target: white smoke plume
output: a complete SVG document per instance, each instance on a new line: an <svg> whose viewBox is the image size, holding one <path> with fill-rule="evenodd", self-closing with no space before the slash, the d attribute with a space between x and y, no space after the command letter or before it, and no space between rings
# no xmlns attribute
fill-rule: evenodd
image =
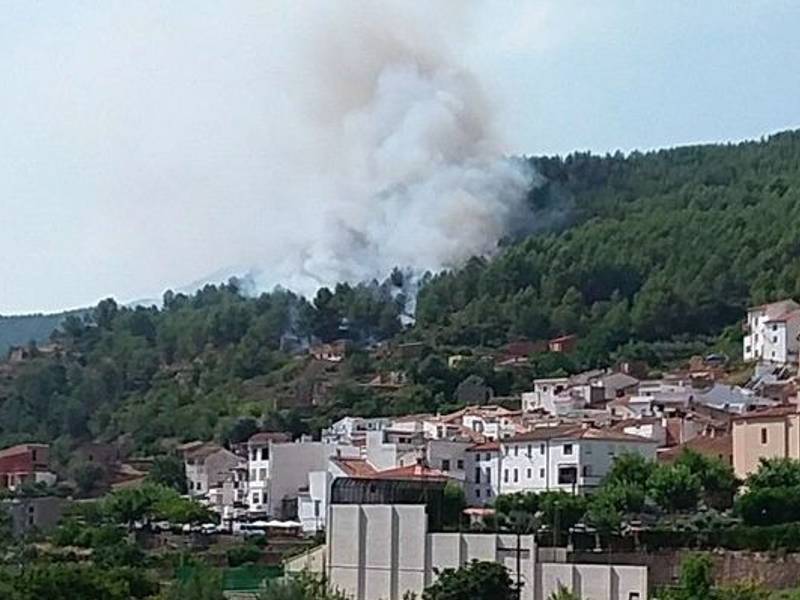
<svg viewBox="0 0 800 600"><path fill-rule="evenodd" d="M249 273L262 290L279 284L310 295L321 285L385 278L395 266L419 272L457 266L473 255L491 254L512 223L517 227L532 174L519 161L507 160L493 118L495 108L479 82L459 60L472 33L468 3L457 1L417 2L246 0L235 2L143 2L89 2L57 14L41 3L19 4L20 19L31 24L0 60L6 93L0 97L0 134L7 146L0 168L4 201L13 205L0 249L35 248L23 265L8 263L0 273L31 294L18 296L17 305L28 310L50 308L86 305L108 295L124 300L157 296L164 290ZM14 225L15 214L21 223L36 221L40 231ZM34 285L46 279L47 295Z"/></svg>
<svg viewBox="0 0 800 600"><path fill-rule="evenodd" d="M524 163L505 158L493 124L490 105L475 78L449 57L446 48L430 43L437 38L435 27L425 26L411 16L366 9L371 5L361 4L359 16L338 10L326 18L310 56L313 95L308 96L308 81L297 90L311 134L318 140L311 151L316 157L309 188L296 194L305 199L316 218L291 254L276 264L267 263L257 275L267 284L278 283L309 293L316 287L343 281L355 282L384 277L396 266L418 272L454 267L472 256L492 253L511 225L523 217L525 196L533 176Z"/></svg>

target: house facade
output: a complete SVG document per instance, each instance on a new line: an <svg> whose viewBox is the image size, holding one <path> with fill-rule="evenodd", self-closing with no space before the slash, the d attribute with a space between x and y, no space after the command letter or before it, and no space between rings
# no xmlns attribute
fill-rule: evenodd
<svg viewBox="0 0 800 600"><path fill-rule="evenodd" d="M0 489L8 489L13 491L22 485L39 483L54 484L57 476L49 470L49 446L45 444L19 444L0 451Z"/></svg>
<svg viewBox="0 0 800 600"><path fill-rule="evenodd" d="M756 411L734 418L732 424L732 438L733 466L737 477L744 478L757 470L761 459L776 458L800 459L800 415L797 404L790 404Z"/></svg>
<svg viewBox="0 0 800 600"><path fill-rule="evenodd" d="M214 444L203 444L184 451L184 462L188 492L191 497L208 499L210 490L222 487L225 482L229 480L232 472L243 464L243 460L231 451Z"/></svg>
<svg viewBox="0 0 800 600"><path fill-rule="evenodd" d="M617 456L626 453L635 453L652 460L656 457L657 441L608 429L568 425L536 428L528 432L500 441L496 447L477 446L470 450L471 460L467 483L467 499L474 504L489 504L496 495L520 492L564 491L575 494L589 493L599 486Z"/></svg>
<svg viewBox="0 0 800 600"><path fill-rule="evenodd" d="M743 341L743 357L745 361L764 361L782 364L797 362L798 356L800 325L800 304L791 299L753 307L748 310Z"/></svg>

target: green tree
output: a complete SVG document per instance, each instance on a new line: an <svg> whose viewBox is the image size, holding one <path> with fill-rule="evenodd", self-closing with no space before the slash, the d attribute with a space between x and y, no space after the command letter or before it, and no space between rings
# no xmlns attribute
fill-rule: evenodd
<svg viewBox="0 0 800 600"><path fill-rule="evenodd" d="M155 458L148 474L147 479L153 483L171 488L182 494L186 493L187 489L186 474L183 462L177 455L170 454L161 456Z"/></svg>
<svg viewBox="0 0 800 600"><path fill-rule="evenodd" d="M498 563L473 561L469 564L458 569L446 569L441 572L437 581L423 592L422 600L515 600L517 596L511 577L505 567Z"/></svg>
<svg viewBox="0 0 800 600"><path fill-rule="evenodd" d="M268 581L264 589L259 595L260 600L349 600L347 596L329 587L322 578L308 573L298 573L284 579Z"/></svg>
<svg viewBox="0 0 800 600"><path fill-rule="evenodd" d="M701 484L699 478L690 471L686 466L678 465L674 466L662 466L655 471L649 481L649 493L655 503L663 510L667 512L674 512L694 510L699 502L701 491Z"/></svg>
<svg viewBox="0 0 800 600"><path fill-rule="evenodd" d="M702 489L703 500L708 506L720 510L729 509L733 504L734 497L739 486L739 482L734 473L732 467L715 458L709 458L686 448L678 458L675 464L684 466L694 475L698 478Z"/></svg>

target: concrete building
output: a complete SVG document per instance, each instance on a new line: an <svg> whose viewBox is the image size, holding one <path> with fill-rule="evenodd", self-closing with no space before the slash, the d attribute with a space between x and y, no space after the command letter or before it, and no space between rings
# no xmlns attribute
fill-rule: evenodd
<svg viewBox="0 0 800 600"><path fill-rule="evenodd" d="M304 566L324 564L330 584L356 600L400 600L409 592L421 596L422 591L433 583L443 569L458 568L474 560L497 562L509 569L512 580L521 583L521 600L545 600L562 585L582 598L600 600L645 600L648 591L647 568L642 566L592 565L540 561L533 536L517 536L508 534L464 533L439 533L432 527L426 506L419 504L339 504L335 495L330 510L324 561L304 562Z"/></svg>
<svg viewBox="0 0 800 600"><path fill-rule="evenodd" d="M743 341L743 357L745 361L765 361L782 364L795 363L798 358L798 336L800 332L800 305L792 299L781 301L754 307L748 309L747 318L744 328L745 334Z"/></svg>
<svg viewBox="0 0 800 600"><path fill-rule="evenodd" d="M9 517L12 537L19 538L32 531L47 533L55 529L60 520L68 501L62 498L51 496L44 497L16 498L0 501L0 509L6 512Z"/></svg>
<svg viewBox="0 0 800 600"><path fill-rule="evenodd" d="M800 459L800 415L797 404L790 404L759 410L734 418L732 425L732 446L734 471L738 477L743 478L758 469L761 458L785 458Z"/></svg>

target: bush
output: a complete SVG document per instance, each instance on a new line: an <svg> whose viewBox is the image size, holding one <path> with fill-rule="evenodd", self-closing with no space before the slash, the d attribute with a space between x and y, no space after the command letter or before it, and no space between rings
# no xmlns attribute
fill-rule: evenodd
<svg viewBox="0 0 800 600"><path fill-rule="evenodd" d="M229 566L234 567L249 563L253 563L258 561L262 554L262 550L258 546L251 544L247 544L230 548L226 554Z"/></svg>

